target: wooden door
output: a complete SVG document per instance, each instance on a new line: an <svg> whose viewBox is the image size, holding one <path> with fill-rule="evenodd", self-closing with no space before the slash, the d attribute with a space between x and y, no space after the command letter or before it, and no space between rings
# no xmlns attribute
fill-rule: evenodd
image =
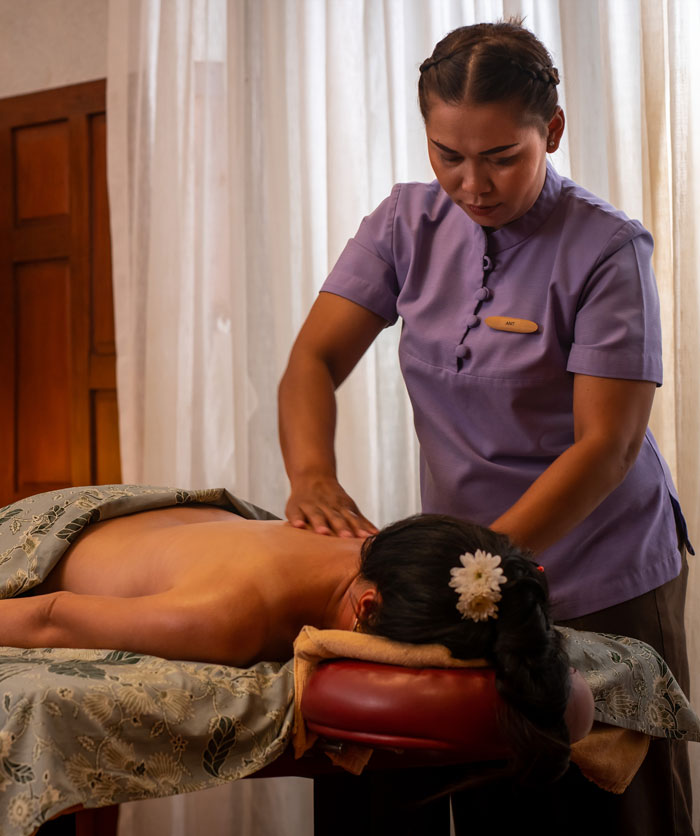
<svg viewBox="0 0 700 836"><path fill-rule="evenodd" d="M120 482L110 244L106 173L105 80L0 100L0 359L0 507L26 495L72 485Z"/></svg>

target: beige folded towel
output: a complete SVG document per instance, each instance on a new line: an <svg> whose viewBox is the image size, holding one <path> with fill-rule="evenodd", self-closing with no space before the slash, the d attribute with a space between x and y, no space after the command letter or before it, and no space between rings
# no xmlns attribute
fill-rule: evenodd
<svg viewBox="0 0 700 836"><path fill-rule="evenodd" d="M571 748L571 759L579 768L583 775L603 789L620 795L626 789L644 760L651 740L650 736L641 732L595 722L592 731L583 739L573 744Z"/></svg>
<svg viewBox="0 0 700 836"><path fill-rule="evenodd" d="M483 659L465 660L455 659L443 645L417 645L394 642L383 637L340 630L321 630L307 625L301 631L294 644L295 702L295 714L293 738L295 757L299 757L313 745L317 736L306 729L301 712L301 699L305 685L317 664L325 659L346 658L411 667L483 667L489 664ZM650 738L646 734L595 722L591 733L584 739L572 745L572 760L587 778L608 792L621 793L629 784L645 757ZM333 762L358 775L368 762L372 752L372 748L360 746L346 746L341 753L328 753Z"/></svg>

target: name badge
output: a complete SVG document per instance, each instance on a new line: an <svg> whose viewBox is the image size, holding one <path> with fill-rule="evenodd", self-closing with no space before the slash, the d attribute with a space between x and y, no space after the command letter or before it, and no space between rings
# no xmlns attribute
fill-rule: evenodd
<svg viewBox="0 0 700 836"><path fill-rule="evenodd" d="M484 320L487 325L494 330L518 333L534 333L538 331L538 323L525 319L513 317L495 316L489 316Z"/></svg>

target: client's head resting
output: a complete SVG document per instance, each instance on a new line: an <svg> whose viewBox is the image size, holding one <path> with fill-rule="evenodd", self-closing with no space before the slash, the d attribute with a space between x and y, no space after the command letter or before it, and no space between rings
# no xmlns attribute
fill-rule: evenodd
<svg viewBox="0 0 700 836"><path fill-rule="evenodd" d="M360 630L403 642L444 644L457 658L486 658L495 668L497 689L511 710L504 719L510 739L515 743L517 771L534 779L555 779L567 768L569 752L569 736L564 718L569 690L569 664L558 633L550 622L546 575L536 563L505 536L478 525L441 515L419 515L393 524L366 540L361 552L359 595L356 608Z"/></svg>

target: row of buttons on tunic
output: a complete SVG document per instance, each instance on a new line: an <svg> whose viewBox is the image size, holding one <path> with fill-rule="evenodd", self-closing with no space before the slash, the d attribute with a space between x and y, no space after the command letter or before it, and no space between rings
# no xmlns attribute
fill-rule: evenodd
<svg viewBox="0 0 700 836"><path fill-rule="evenodd" d="M466 330L461 343L456 346L455 351L456 358L465 359L469 353L468 347L464 345L464 341L467 337L470 330L478 326L481 320L479 316L477 315L482 303L492 298L493 294L490 288L486 286L489 273L493 270L493 265L492 261L488 255L484 255L483 260L483 280L484 284L476 290L473 297L477 302L474 312L466 321Z"/></svg>

